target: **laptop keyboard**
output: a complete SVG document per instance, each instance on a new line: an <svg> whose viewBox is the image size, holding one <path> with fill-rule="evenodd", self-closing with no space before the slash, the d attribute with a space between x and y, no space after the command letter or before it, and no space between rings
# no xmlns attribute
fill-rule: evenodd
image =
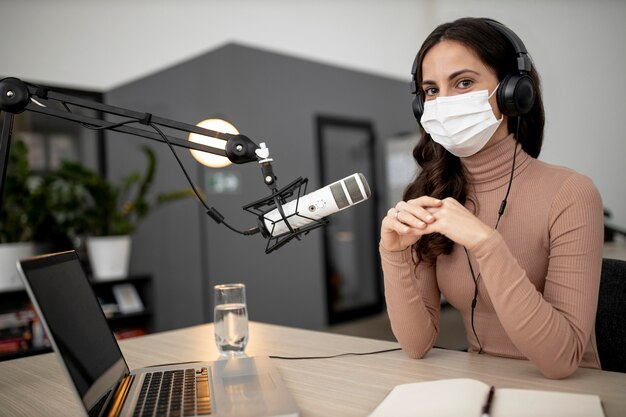
<svg viewBox="0 0 626 417"><path fill-rule="evenodd" d="M145 376L133 417L181 417L211 414L211 402L207 368L203 367L199 371L192 368L148 373Z"/></svg>

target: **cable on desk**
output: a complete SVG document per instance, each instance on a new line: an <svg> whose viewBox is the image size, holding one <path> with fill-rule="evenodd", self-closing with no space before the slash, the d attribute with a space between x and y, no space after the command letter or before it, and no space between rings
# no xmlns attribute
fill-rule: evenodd
<svg viewBox="0 0 626 417"><path fill-rule="evenodd" d="M345 356L361 356L370 355L389 352L402 350L399 348L394 348L392 349L382 350L378 351L366 352L359 353L355 352L344 353L335 355L325 356L294 357L274 356L272 355L268 357L272 359L294 360L298 360L321 359L327 359Z"/></svg>

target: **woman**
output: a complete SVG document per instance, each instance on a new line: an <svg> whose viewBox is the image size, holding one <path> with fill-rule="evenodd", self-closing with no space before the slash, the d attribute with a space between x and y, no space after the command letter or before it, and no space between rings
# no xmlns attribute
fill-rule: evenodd
<svg viewBox="0 0 626 417"><path fill-rule="evenodd" d="M421 139L412 152L420 168L417 178L406 188L403 200L389 210L382 222L380 247L388 312L394 334L409 356L420 359L432 348L438 334L441 295L462 314L469 344L468 351L531 360L547 378L564 378L580 367L600 368L595 339L594 327L601 266L603 237L603 215L601 199L592 182L586 177L566 168L553 166L537 160L543 140L544 115L538 76L527 57L521 40L506 27L489 19L465 18L438 26L424 42L415 60L416 116L423 128ZM510 109L511 78L523 78L519 109Z"/></svg>

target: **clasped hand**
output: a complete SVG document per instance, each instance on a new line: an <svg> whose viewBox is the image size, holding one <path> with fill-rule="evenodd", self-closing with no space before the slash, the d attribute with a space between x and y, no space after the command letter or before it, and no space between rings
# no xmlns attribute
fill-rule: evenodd
<svg viewBox="0 0 626 417"><path fill-rule="evenodd" d="M381 231L381 245L388 251L401 251L417 242L421 236L433 233L441 233L456 243L465 246L469 251L492 234L494 230L485 224L453 198L446 198L442 200L427 196L423 196L406 202L401 201L395 207L390 209L382 222Z"/></svg>

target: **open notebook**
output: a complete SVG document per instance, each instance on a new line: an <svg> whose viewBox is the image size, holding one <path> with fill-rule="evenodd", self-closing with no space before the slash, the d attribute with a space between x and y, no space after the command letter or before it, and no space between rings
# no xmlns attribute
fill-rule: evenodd
<svg viewBox="0 0 626 417"><path fill-rule="evenodd" d="M482 408L491 386L480 381L471 379L450 379L397 385L369 417L456 417L481 416ZM495 392L491 412L491 417L557 417L561 416L574 417L605 417L600 399L597 395L576 394L560 392L518 389L497 388Z"/></svg>
<svg viewBox="0 0 626 417"><path fill-rule="evenodd" d="M116 416L151 417L155 416L266 417L298 417L298 407L284 384L278 371L267 357L255 357L152 367L130 370L112 333L75 252L70 251L27 259L18 262L18 267L27 289L77 396L89 417ZM154 349L162 348L155 344Z"/></svg>

